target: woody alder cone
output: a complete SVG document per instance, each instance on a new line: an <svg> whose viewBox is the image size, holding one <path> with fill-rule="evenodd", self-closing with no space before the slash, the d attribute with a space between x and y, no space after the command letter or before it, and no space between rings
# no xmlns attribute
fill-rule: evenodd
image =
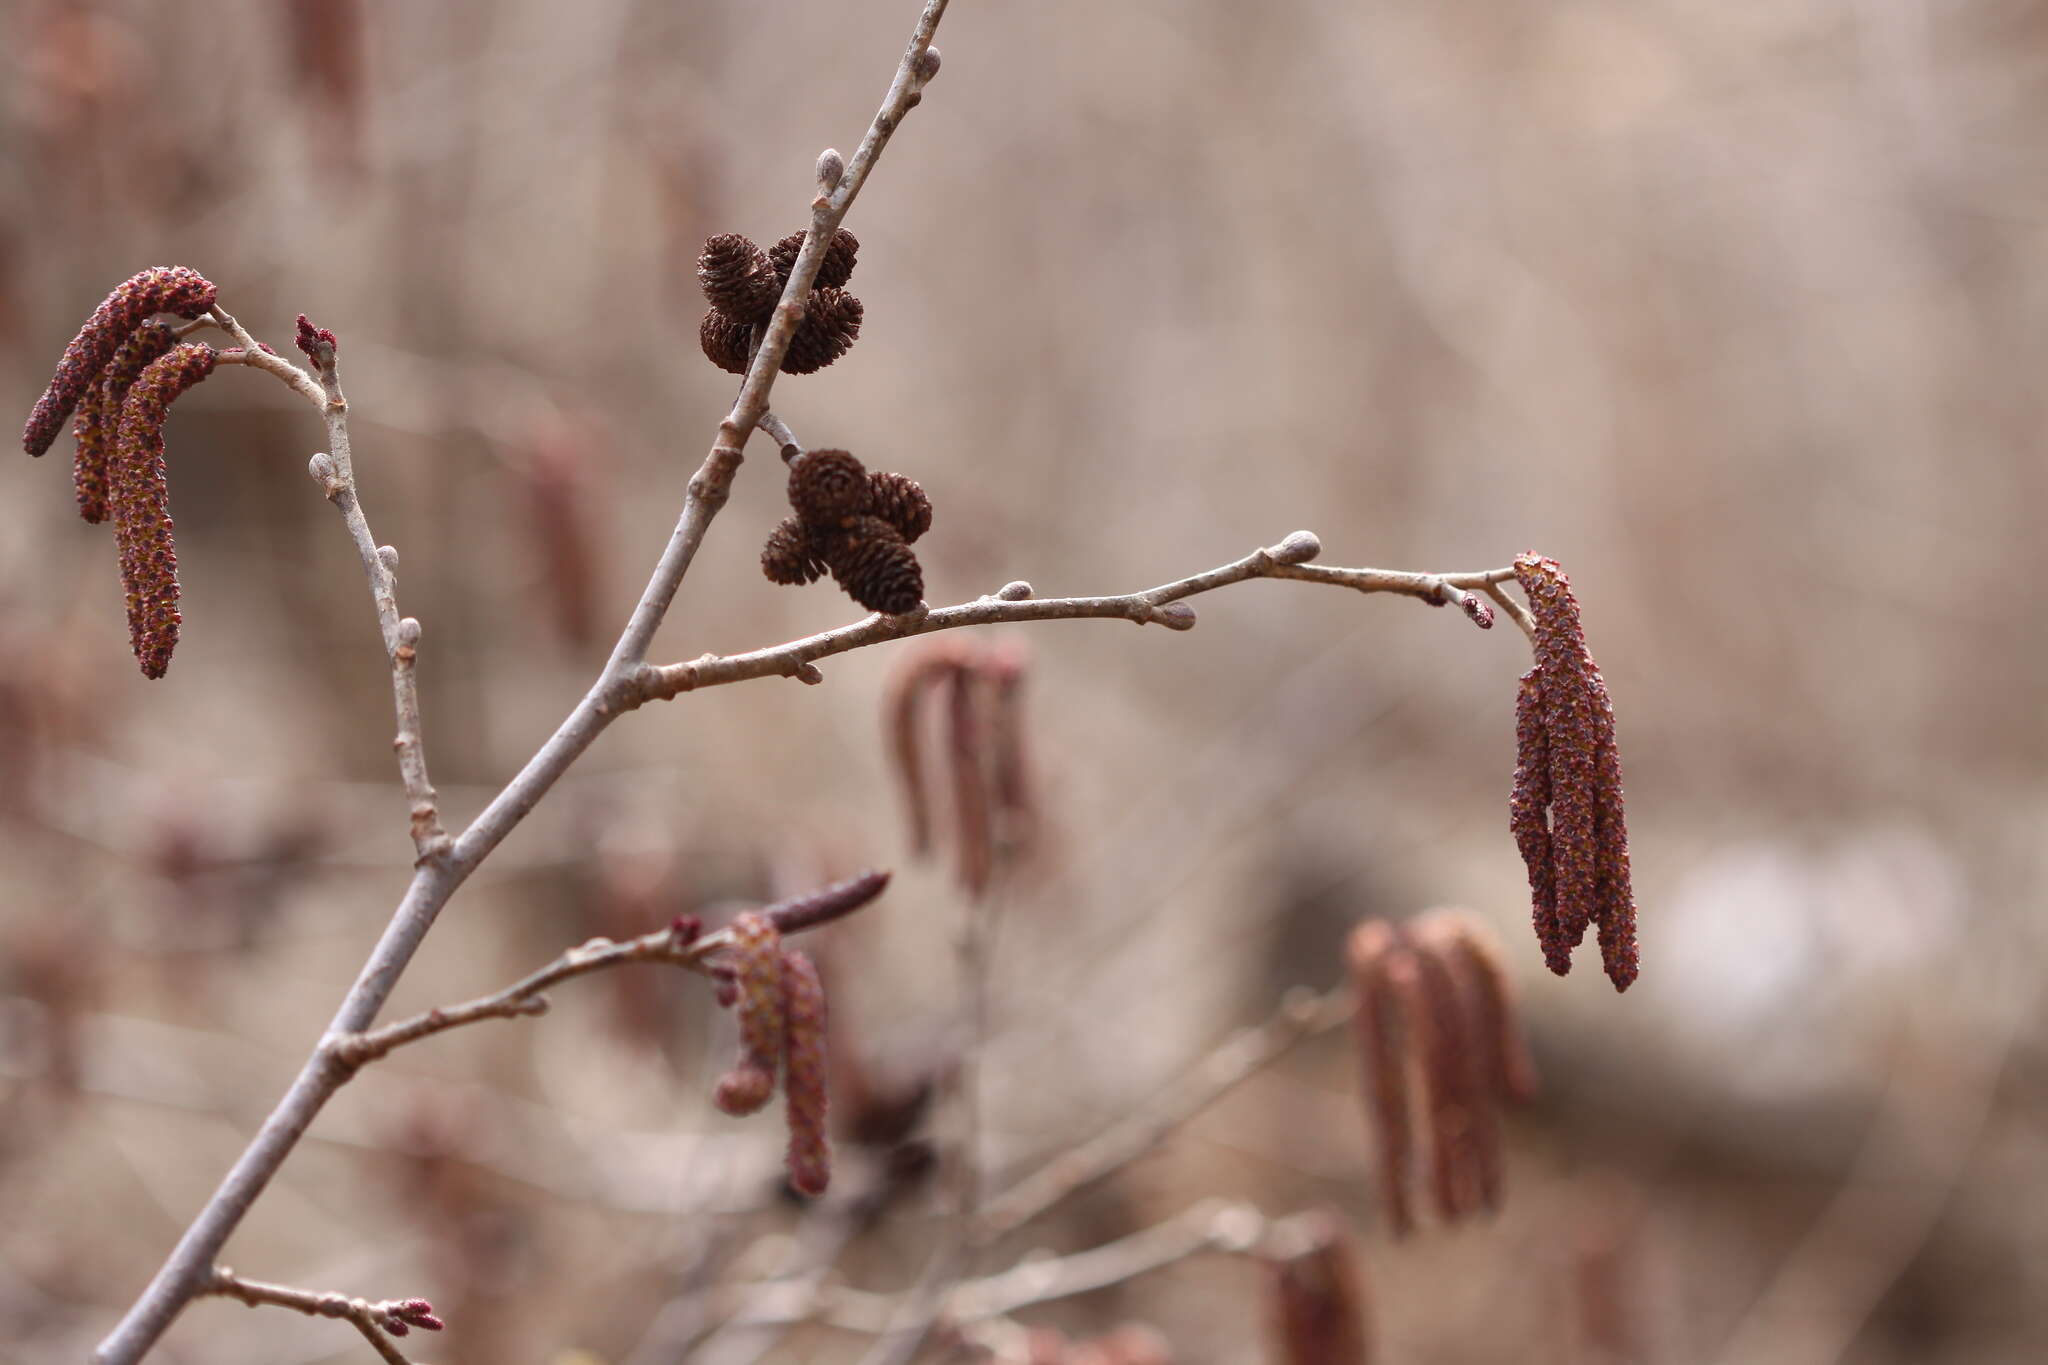
<svg viewBox="0 0 2048 1365"><path fill-rule="evenodd" d="M772 582L785 585L804 585L815 581L826 572L826 565L819 557L811 536L797 516L792 515L783 519L771 533L762 551L761 560L764 573Z"/></svg>
<svg viewBox="0 0 2048 1365"><path fill-rule="evenodd" d="M863 464L849 452L836 449L821 449L808 452L794 463L789 473L787 497L798 517L809 527L842 529L852 519L870 512L873 500L871 479Z"/></svg>
<svg viewBox="0 0 2048 1365"><path fill-rule="evenodd" d="M757 319L772 309L778 300L785 280L755 243L743 235L727 233L714 236L707 241L698 261L698 276L702 292L713 308L734 318Z"/></svg>
<svg viewBox="0 0 2048 1365"><path fill-rule="evenodd" d="M819 288L809 296L805 318L792 336L782 362L782 371L793 374L809 374L828 366L847 352L857 339L864 314L863 305L858 298L837 288Z"/></svg>
<svg viewBox="0 0 2048 1365"><path fill-rule="evenodd" d="M860 517L846 530L830 538L823 556L835 580L858 604L870 610L892 615L914 611L923 599L922 571L913 551L892 526L875 517Z"/></svg>
<svg viewBox="0 0 2048 1365"><path fill-rule="evenodd" d="M931 503L919 483L901 474L876 471L870 473L870 513L893 526L906 542L914 542L930 528L932 517Z"/></svg>
<svg viewBox="0 0 2048 1365"><path fill-rule="evenodd" d="M827 247L814 283L817 288L841 288L848 282L855 266L859 242L849 230L840 227ZM806 233L799 231L779 240L770 250L769 257L779 281L785 284L800 252Z"/></svg>

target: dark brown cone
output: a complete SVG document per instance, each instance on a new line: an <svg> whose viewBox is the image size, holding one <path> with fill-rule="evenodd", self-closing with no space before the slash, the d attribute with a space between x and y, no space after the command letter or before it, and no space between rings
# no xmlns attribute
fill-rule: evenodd
<svg viewBox="0 0 2048 1365"><path fill-rule="evenodd" d="M754 326L715 308L707 312L700 326L700 345L706 357L718 368L737 375L746 375L753 339Z"/></svg>
<svg viewBox="0 0 2048 1365"><path fill-rule="evenodd" d="M858 298L837 288L819 288L808 299L806 316L793 335L781 365L783 373L808 374L828 366L848 351L857 338L863 317L863 306Z"/></svg>
<svg viewBox="0 0 2048 1365"><path fill-rule="evenodd" d="M841 288L848 282L855 266L859 243L856 236L842 227L836 231L832 241L828 246L814 283L814 288ZM800 252L806 233L799 231L779 240L771 249L769 255L779 280L785 284Z"/></svg>
<svg viewBox="0 0 2048 1365"><path fill-rule="evenodd" d="M218 355L210 346L186 342L149 364L129 391L122 410L118 444L109 466L109 498L114 522L133 650L146 678L163 677L178 639L181 622L173 521L169 515L162 429L174 399L211 373Z"/></svg>
<svg viewBox="0 0 2048 1365"><path fill-rule="evenodd" d="M790 504L802 521L815 532L820 529L842 530L871 511L873 493L869 475L862 463L847 451L835 449L812 450L792 464L786 492Z"/></svg>
<svg viewBox="0 0 2048 1365"><path fill-rule="evenodd" d="M826 566L818 556L811 537L797 517L789 515L772 530L760 555L764 574L773 582L786 585L800 585L814 582L826 572Z"/></svg>
<svg viewBox="0 0 2048 1365"><path fill-rule="evenodd" d="M74 482L81 515L88 523L102 523L109 515L108 465L118 438L120 413L129 389L147 365L172 348L178 342L172 328L147 320L120 346L99 380L88 391L79 407L73 430L77 445L74 463Z"/></svg>
<svg viewBox="0 0 2048 1365"><path fill-rule="evenodd" d="M701 291L711 306L733 318L755 323L764 322L781 295L784 279L752 240L742 235L727 233L708 238L698 260L697 271Z"/></svg>
<svg viewBox="0 0 2048 1365"><path fill-rule="evenodd" d="M24 449L34 457L45 453L121 345L151 315L166 311L185 318L196 318L213 305L217 288L194 270L178 266L145 269L124 282L105 298L67 347L46 390L38 400L23 431Z"/></svg>
<svg viewBox="0 0 2048 1365"><path fill-rule="evenodd" d="M871 610L897 616L915 610L923 600L922 571L912 549L889 524L873 517L858 517L851 527L835 536L828 545L824 557L836 581L859 605Z"/></svg>
<svg viewBox="0 0 2048 1365"><path fill-rule="evenodd" d="M915 543L930 527L933 517L930 501L919 483L901 474L875 471L869 474L871 489L871 513L892 525L907 543Z"/></svg>

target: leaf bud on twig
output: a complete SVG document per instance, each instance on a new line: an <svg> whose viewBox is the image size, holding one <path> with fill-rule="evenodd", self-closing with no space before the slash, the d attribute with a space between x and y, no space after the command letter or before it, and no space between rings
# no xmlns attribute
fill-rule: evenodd
<svg viewBox="0 0 2048 1365"><path fill-rule="evenodd" d="M1035 591L1029 582L1022 580L1015 580L1005 584L996 592L995 598L1005 601L1020 601L1032 599Z"/></svg>
<svg viewBox="0 0 2048 1365"><path fill-rule="evenodd" d="M1322 548L1319 538L1311 532L1304 529L1291 533L1268 552L1274 560L1284 565L1296 565L1312 561L1320 555Z"/></svg>
<svg viewBox="0 0 2048 1365"><path fill-rule="evenodd" d="M937 75L941 66L941 52L936 46L928 46L920 56L915 67L915 76L920 85L927 83Z"/></svg>
<svg viewBox="0 0 2048 1365"><path fill-rule="evenodd" d="M828 194L837 189L844 175L846 167L843 157L836 149L828 148L819 156L816 164L815 177L821 193Z"/></svg>

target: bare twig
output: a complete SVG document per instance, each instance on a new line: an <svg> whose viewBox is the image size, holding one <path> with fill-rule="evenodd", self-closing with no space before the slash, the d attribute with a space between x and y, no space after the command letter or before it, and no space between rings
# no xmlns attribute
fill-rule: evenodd
<svg viewBox="0 0 2048 1365"><path fill-rule="evenodd" d="M1109 1176L1155 1148L1163 1138L1303 1040L1335 1029L1351 1019L1356 1000L1347 986L1322 994L1296 990L1265 1022L1241 1030L1118 1123L1070 1149L991 1199L982 1209L973 1233L983 1245L1029 1222L1079 1190Z"/></svg>
<svg viewBox="0 0 2048 1365"><path fill-rule="evenodd" d="M744 443L768 405L769 391L829 242L885 146L937 67L927 53L947 0L927 0L885 99L837 189L814 200L811 229L737 400L720 427L710 453L689 483L681 517L600 677L549 739L443 855L417 863L413 880L322 1039L291 1086L185 1232L164 1265L95 1353L99 1365L134 1365L205 1284L225 1242L326 1103L351 1073L334 1049L340 1041L368 1029L447 900L615 717L711 522L727 499ZM246 354L238 361L275 374L327 412L329 396L298 367L259 346L223 311L215 316Z"/></svg>
<svg viewBox="0 0 2048 1365"><path fill-rule="evenodd" d="M402 1021L329 1041L335 1060L353 1070L404 1045L466 1024L544 1014L550 1006L542 992L563 981L604 969L639 963L663 964L705 971L708 959L734 942L729 928L696 938L682 937L670 926L621 943L598 937L565 952L550 963L497 992L458 1005L437 1007ZM784 937L827 923L873 900L889 882L889 872L872 871L827 888L765 907L761 912Z"/></svg>
<svg viewBox="0 0 2048 1365"><path fill-rule="evenodd" d="M759 428L777 442L783 460L787 463L793 461L804 453L804 449L791 428L773 411L763 413L758 423Z"/></svg>
<svg viewBox="0 0 2048 1365"><path fill-rule="evenodd" d="M1240 1255L1257 1254L1270 1227L1263 1215L1249 1205L1207 1199L1168 1220L1109 1243L1064 1257L1028 1260L1001 1272L956 1284L936 1302L936 1320L963 1327L999 1319L1026 1307L1107 1288L1207 1252ZM742 1321L750 1325L788 1324L816 1320L847 1330L889 1334L898 1307L895 1296L818 1283L779 1283L759 1287Z"/></svg>
<svg viewBox="0 0 2048 1365"><path fill-rule="evenodd" d="M201 1292L208 1295L233 1298L252 1308L266 1306L282 1307L309 1315L345 1320L355 1326L388 1365L411 1365L407 1358L390 1338L406 1336L415 1327L438 1332L443 1326L425 1299L370 1301L331 1292L315 1291L245 1279L225 1266L215 1267Z"/></svg>
<svg viewBox="0 0 2048 1365"><path fill-rule="evenodd" d="M1392 592L1440 604L1449 590L1480 589L1514 576L1512 568L1439 575L1374 569L1319 568L1301 562L1320 548L1311 534L1298 531L1275 546L1259 549L1237 561L1144 591L1118 596L1017 599L991 595L966 603L897 616L876 614L853 624L767 648L726 656L708 654L689 662L639 668L618 700L623 707L671 698L688 691L767 676L811 677L817 660L882 642L970 626L1061 619L1120 619L1184 630L1194 627L1196 616L1180 599L1255 578L1288 578L1347 587L1366 593Z"/></svg>

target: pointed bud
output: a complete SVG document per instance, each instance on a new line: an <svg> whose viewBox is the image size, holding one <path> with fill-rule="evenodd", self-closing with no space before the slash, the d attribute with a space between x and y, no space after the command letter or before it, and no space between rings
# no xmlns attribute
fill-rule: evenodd
<svg viewBox="0 0 2048 1365"><path fill-rule="evenodd" d="M816 181L821 193L829 194L838 188L846 169L844 159L836 149L828 148L818 158L815 171Z"/></svg>

